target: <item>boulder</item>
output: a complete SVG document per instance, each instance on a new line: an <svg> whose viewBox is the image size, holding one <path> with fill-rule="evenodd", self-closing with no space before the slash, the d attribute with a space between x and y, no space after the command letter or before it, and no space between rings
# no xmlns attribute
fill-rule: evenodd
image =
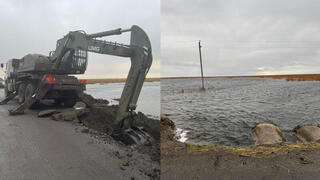
<svg viewBox="0 0 320 180"><path fill-rule="evenodd" d="M53 115L53 114L61 112L62 111L60 111L56 109L50 109L46 110L43 110L39 112L38 113L38 117L47 117Z"/></svg>
<svg viewBox="0 0 320 180"><path fill-rule="evenodd" d="M297 137L298 140L303 143L310 142L319 142L320 144L320 126L310 125L304 125L302 126L298 126L294 128L293 133L294 136Z"/></svg>
<svg viewBox="0 0 320 180"><path fill-rule="evenodd" d="M58 113L52 115L52 119L58 121L73 121L78 119L78 117L83 115L84 114L89 112L89 109L69 109L71 110L66 110L62 112Z"/></svg>
<svg viewBox="0 0 320 180"><path fill-rule="evenodd" d="M280 129L276 126L272 124L264 123L263 124L259 124L252 128L251 133L253 139L256 145L263 145L278 144L284 142L285 142L285 140Z"/></svg>

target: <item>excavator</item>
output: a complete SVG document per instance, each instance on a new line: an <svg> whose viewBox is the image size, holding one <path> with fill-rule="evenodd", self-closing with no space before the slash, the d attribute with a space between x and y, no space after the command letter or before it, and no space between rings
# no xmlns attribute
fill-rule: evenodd
<svg viewBox="0 0 320 180"><path fill-rule="evenodd" d="M56 49L47 56L36 54L29 54L20 59L11 59L6 63L5 92L6 98L0 104L5 104L11 100L18 96L20 105L13 109L9 110L9 115L14 115L23 114L25 109L27 109L38 103L42 99L53 99L57 102L61 102L68 107L72 107L77 100L82 101L90 107L92 105L86 98L84 82L71 75L84 74L87 68L88 52L131 58L131 65L119 103L116 119L114 123L114 134L120 133L124 129L123 121L130 116L135 110L137 106L137 101L143 85L146 76L152 64L152 52L150 40L145 32L138 25L134 25L129 29L116 29L92 34L88 34L83 31L72 31L57 41ZM103 40L100 38L110 36L119 35L130 32L131 36L129 45L110 41ZM0 67L4 68L3 63Z"/></svg>

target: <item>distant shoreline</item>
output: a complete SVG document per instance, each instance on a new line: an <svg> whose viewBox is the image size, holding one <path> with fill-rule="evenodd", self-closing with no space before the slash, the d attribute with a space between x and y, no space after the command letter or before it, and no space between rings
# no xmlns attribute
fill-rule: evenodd
<svg viewBox="0 0 320 180"><path fill-rule="evenodd" d="M266 78L281 79L285 79L288 81L320 81L320 74L287 74L283 75L253 75L233 76L207 76L203 77L208 79L211 78ZM106 83L121 83L126 81L126 78L109 78L111 79L105 78L107 79L83 79L86 80L86 84ZM146 77L145 82L157 82L161 80L162 79L193 79L202 78L199 76L192 76L188 77L184 76L186 77L157 77L147 78Z"/></svg>
<svg viewBox="0 0 320 180"><path fill-rule="evenodd" d="M86 81L86 84L90 84L103 83L121 83L126 81L126 78L114 78L106 79L108 78L104 79L84 79L84 78L82 79ZM159 77L156 77L152 78L147 78L146 77L145 82L153 82L160 81L160 78Z"/></svg>
<svg viewBox="0 0 320 180"><path fill-rule="evenodd" d="M253 75L235 76L206 76L203 78L266 78L281 79L285 79L288 81L320 81L320 74L286 74L284 75ZM159 79L191 79L202 78L199 76L193 76L189 77L162 77Z"/></svg>

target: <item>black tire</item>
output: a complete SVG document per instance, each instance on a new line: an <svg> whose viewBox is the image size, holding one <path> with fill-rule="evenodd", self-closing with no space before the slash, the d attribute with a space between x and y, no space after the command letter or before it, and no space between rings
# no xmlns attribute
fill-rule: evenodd
<svg viewBox="0 0 320 180"><path fill-rule="evenodd" d="M25 100L28 100L26 99L31 98L32 94L33 95L35 91L35 86L31 83L30 83L26 86L25 93ZM29 109L37 109L39 107L39 103L37 100L36 102L30 105Z"/></svg>
<svg viewBox="0 0 320 180"><path fill-rule="evenodd" d="M7 85L5 83L4 89L4 93L5 97L8 97L9 95L9 91Z"/></svg>
<svg viewBox="0 0 320 180"><path fill-rule="evenodd" d="M76 98L67 98L65 99L64 99L63 103L64 107L68 107L69 108L73 107L76 103L76 101L77 103Z"/></svg>
<svg viewBox="0 0 320 180"><path fill-rule="evenodd" d="M23 83L19 85L18 90L18 101L20 104L24 102L25 100L25 94L26 84Z"/></svg>
<svg viewBox="0 0 320 180"><path fill-rule="evenodd" d="M54 99L54 103L55 105L59 105L64 102L64 100L60 98L56 99Z"/></svg>
<svg viewBox="0 0 320 180"><path fill-rule="evenodd" d="M35 89L34 85L31 83L30 83L26 86L25 91L25 100L30 99L28 98L32 98L31 97L34 93Z"/></svg>
<svg viewBox="0 0 320 180"><path fill-rule="evenodd" d="M41 105L40 101L36 101L36 102L32 104L29 108L30 109L38 109L42 106Z"/></svg>

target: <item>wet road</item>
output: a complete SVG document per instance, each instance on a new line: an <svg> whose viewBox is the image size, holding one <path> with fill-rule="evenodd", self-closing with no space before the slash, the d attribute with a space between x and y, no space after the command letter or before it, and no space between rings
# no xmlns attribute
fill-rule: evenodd
<svg viewBox="0 0 320 180"><path fill-rule="evenodd" d="M76 130L78 125L73 124L69 122L59 122L51 120L48 118L36 118L36 111L27 111L25 115L15 116L8 116L8 109L13 107L16 103L12 102L7 105L0 106L0 180L37 179L44 179L49 180L54 179L74 179L78 180L101 179L131 179L132 176L138 179L146 179L146 177L140 174L138 169L121 170L119 165L124 162L113 154L118 151L120 155L127 152L114 144L97 143L94 139L87 134L82 133ZM3 91L1 88L0 93L0 99L3 99Z"/></svg>

